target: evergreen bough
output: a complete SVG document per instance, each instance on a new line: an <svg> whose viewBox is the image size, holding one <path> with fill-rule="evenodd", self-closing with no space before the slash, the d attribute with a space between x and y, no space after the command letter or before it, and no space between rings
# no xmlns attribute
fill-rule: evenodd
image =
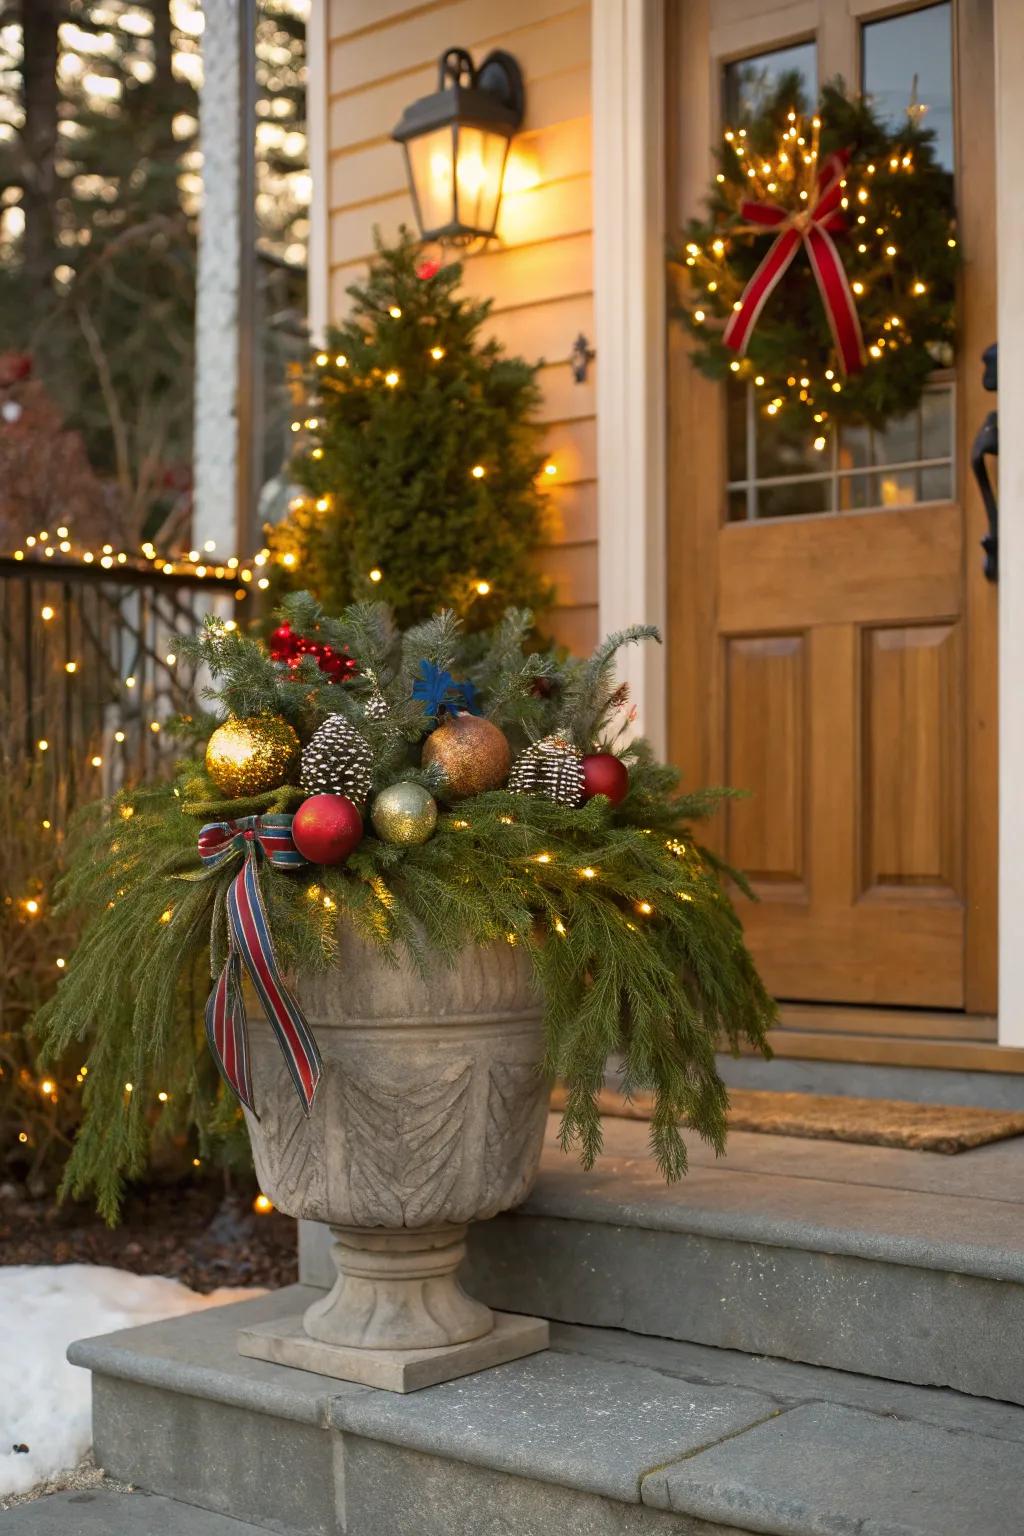
<svg viewBox="0 0 1024 1536"><path fill-rule="evenodd" d="M677 776L638 741L624 750L630 792L617 808L599 795L580 809L500 789L460 802L457 814L442 812L435 835L421 846L397 847L368 834L343 866L282 872L262 863L260 877L279 961L286 970L323 970L336 958L338 922L349 922L387 956L404 947L419 965L450 963L466 944L516 943L529 955L546 1000L546 1072L568 1086L560 1137L590 1167L602 1146L597 1099L609 1057L621 1054L623 1091L654 1093L651 1148L667 1179L687 1169L680 1122L723 1150L727 1096L714 1059L717 1045L765 1047L774 1009L755 970L715 858L695 840L691 825L710 813L726 790L678 794ZM88 1041L83 1122L63 1184L76 1196L93 1190L107 1219L116 1219L125 1179L142 1172L154 1132L191 1133L199 1151L217 1134L236 1133L241 1119L206 1053L201 1022L209 975L224 964L224 899L237 865L198 881L197 833L202 822L269 810L292 811L304 795L293 785L235 802L220 798L198 760L181 762L175 783L121 794L84 818L62 888L64 907L84 914L84 935L37 1027L51 1056ZM384 604L355 604L331 620L307 593L286 599L284 614L295 630L349 651L360 669L346 685L332 684L308 657L294 670L269 662L260 644L212 620L187 648L212 674L211 701L241 713L280 712L307 736L329 714L343 714L373 750L375 790L405 778L432 784L419 762L422 738L433 722L410 695L423 658L474 684L483 709L517 747L557 732L585 750L605 742L622 697L612 673L617 646L654 633L643 628L616 635L583 664L523 650L533 622L529 612L508 612L492 636L468 635L449 612L400 634Z"/></svg>
<svg viewBox="0 0 1024 1536"><path fill-rule="evenodd" d="M509 605L541 607L550 599L547 587L531 559L543 533L544 499L538 484L545 463L536 413L540 400L535 366L506 354L496 340L481 338L491 305L460 293L461 265L424 266L419 243L404 229L396 245L380 243L365 282L350 286L351 312L311 362L304 419L306 432L292 470L307 494L295 500L285 522L267 532L279 584L294 578L311 589L331 613L358 599L385 598L403 628L448 607L472 630L491 627Z"/></svg>

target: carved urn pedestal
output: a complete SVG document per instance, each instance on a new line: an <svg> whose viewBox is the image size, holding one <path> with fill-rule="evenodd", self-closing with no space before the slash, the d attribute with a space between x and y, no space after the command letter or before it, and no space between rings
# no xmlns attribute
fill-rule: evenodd
<svg viewBox="0 0 1024 1536"><path fill-rule="evenodd" d="M332 1290L299 1316L274 1320L240 1333L240 1353L395 1391L412 1391L546 1348L547 1321L495 1312L465 1294L457 1278L468 1222L490 1218L524 1200L537 1176L549 1090L538 1069L542 1055L542 1008L525 955L510 944L464 950L453 970L441 965L424 978L407 958L391 966L346 926L335 971L299 979L295 989L324 1057L324 1074L307 1120L269 1026L252 1008L250 1030L255 1101L260 1119L246 1115L260 1185L282 1212L331 1225L338 1278Z"/></svg>

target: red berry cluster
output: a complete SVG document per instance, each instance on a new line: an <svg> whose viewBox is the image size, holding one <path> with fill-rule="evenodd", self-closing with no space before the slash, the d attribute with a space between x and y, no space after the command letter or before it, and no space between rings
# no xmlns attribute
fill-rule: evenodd
<svg viewBox="0 0 1024 1536"><path fill-rule="evenodd" d="M269 653L272 660L285 663L291 669L297 668L304 656L313 656L319 669L335 683L345 682L357 672L356 663L346 651L340 652L329 645L295 633L288 622L284 622L271 633L269 645Z"/></svg>

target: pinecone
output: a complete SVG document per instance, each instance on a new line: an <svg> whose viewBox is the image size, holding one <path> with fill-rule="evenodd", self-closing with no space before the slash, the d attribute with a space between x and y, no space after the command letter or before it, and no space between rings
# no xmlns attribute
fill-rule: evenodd
<svg viewBox="0 0 1024 1536"><path fill-rule="evenodd" d="M309 795L328 793L345 796L359 806L367 799L372 782L373 756L370 746L342 714L333 714L320 726L302 752L300 777L303 790Z"/></svg>
<svg viewBox="0 0 1024 1536"><path fill-rule="evenodd" d="M364 714L367 719L375 721L385 720L389 713L389 706L381 691L375 690L367 697L364 707Z"/></svg>
<svg viewBox="0 0 1024 1536"><path fill-rule="evenodd" d="M552 735L537 742L524 750L513 765L507 785L512 792L537 796L561 805L575 807L582 803L584 783L581 753L565 736Z"/></svg>

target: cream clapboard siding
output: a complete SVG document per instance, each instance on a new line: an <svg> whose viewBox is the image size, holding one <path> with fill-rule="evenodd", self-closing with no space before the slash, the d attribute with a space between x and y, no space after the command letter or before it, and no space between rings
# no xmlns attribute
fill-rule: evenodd
<svg viewBox="0 0 1024 1536"><path fill-rule="evenodd" d="M549 531L537 560L557 586L557 606L549 627L575 651L590 650L597 636L597 529L594 365L585 383L575 383L568 358L580 331L593 343L590 87L590 6L555 0L448 0L414 7L405 0L328 0L326 235L329 315L339 317L346 308L345 290L372 252L374 225L391 237L401 223L414 224L401 152L388 136L408 102L435 89L438 58L448 46L467 46L478 60L494 46L515 54L526 79L527 109L523 133L514 141L511 173L527 186L504 198L499 241L467 261L466 285L475 295L494 299L491 329L510 351L544 363L540 374L547 452L558 473L546 486L550 507Z"/></svg>

